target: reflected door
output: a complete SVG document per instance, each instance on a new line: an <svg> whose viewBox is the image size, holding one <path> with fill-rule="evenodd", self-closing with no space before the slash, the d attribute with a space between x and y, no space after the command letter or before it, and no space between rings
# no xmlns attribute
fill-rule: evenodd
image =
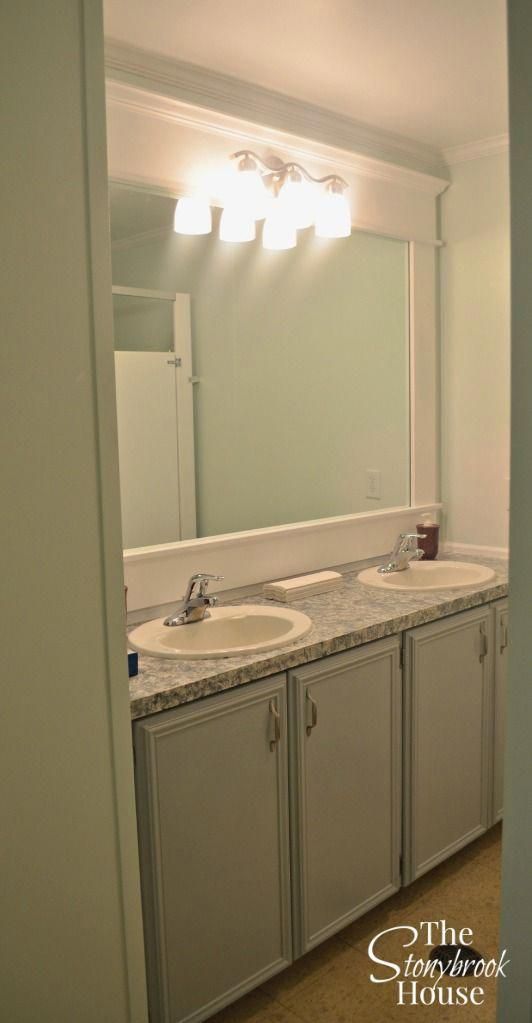
<svg viewBox="0 0 532 1023"><path fill-rule="evenodd" d="M115 356L115 367L123 545L127 549L173 542L196 536L189 301L187 295L159 298L136 289L113 289L115 322ZM158 344L167 350L154 350Z"/></svg>

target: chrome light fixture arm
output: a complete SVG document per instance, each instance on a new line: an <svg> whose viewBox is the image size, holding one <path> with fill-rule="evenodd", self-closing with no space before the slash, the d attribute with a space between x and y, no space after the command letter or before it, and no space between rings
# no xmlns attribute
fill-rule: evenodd
<svg viewBox="0 0 532 1023"><path fill-rule="evenodd" d="M347 182L337 174L331 174L320 177L315 177L300 164L295 161L282 162L278 161L268 163L256 153L250 150L240 150L231 155L230 159L241 159L240 170L260 169L264 176L271 176L282 179L295 171L308 181L315 184L336 186L341 191L349 187Z"/></svg>

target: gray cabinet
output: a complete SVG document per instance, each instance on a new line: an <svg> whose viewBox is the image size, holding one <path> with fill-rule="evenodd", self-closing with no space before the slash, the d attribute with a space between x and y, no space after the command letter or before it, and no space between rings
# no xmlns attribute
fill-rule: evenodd
<svg viewBox="0 0 532 1023"><path fill-rule="evenodd" d="M141 864L151 1023L173 1023L203 1020L290 963L291 954L286 697L286 683L284 675L174 709L134 723Z"/></svg>
<svg viewBox="0 0 532 1023"><path fill-rule="evenodd" d="M501 816L508 615L506 600L469 610L404 633L404 669L401 673L401 637L395 636L294 669L286 676L278 675L135 722L134 733L141 867L151 1023L199 1023L308 951L481 834Z"/></svg>
<svg viewBox="0 0 532 1023"><path fill-rule="evenodd" d="M491 789L493 736L492 615L489 606L461 613L405 633L405 758L404 881L409 883L485 831L491 821L490 793Z"/></svg>
<svg viewBox="0 0 532 1023"><path fill-rule="evenodd" d="M294 878L294 927L295 955L301 955L400 888L401 796L401 681L399 661L400 647L399 638L394 636L289 672L289 691L291 728L292 859Z"/></svg>
<svg viewBox="0 0 532 1023"><path fill-rule="evenodd" d="M492 823L501 819L503 814L503 779L505 720L505 713L507 682L508 636L508 603L505 599L493 604L494 626L494 737Z"/></svg>

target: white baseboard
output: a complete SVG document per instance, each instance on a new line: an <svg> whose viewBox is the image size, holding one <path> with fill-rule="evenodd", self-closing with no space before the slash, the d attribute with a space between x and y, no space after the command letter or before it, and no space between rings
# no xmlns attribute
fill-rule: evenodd
<svg viewBox="0 0 532 1023"><path fill-rule="evenodd" d="M456 542L450 541L446 541L443 546L445 553L452 554L470 555L477 557L484 557L488 559L508 559L509 555L509 551L508 547L495 547Z"/></svg>

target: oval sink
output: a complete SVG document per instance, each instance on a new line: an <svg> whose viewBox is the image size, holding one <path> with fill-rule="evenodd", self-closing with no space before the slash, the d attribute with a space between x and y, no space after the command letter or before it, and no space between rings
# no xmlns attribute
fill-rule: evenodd
<svg viewBox="0 0 532 1023"><path fill-rule="evenodd" d="M408 591L421 590L436 590L466 587L488 583L495 578L495 571L484 566L471 563L448 561L413 561L405 571L386 574L379 573L377 567L366 569L359 573L358 580L364 584L384 589Z"/></svg>
<svg viewBox="0 0 532 1023"><path fill-rule="evenodd" d="M241 605L239 606L217 607L210 610L209 615L201 621L179 626L165 626L163 618L152 620L140 626L129 634L128 643L133 649L151 656L180 659L200 659L229 657L258 652L286 645L304 636L313 626L307 615L289 608L258 605Z"/></svg>

